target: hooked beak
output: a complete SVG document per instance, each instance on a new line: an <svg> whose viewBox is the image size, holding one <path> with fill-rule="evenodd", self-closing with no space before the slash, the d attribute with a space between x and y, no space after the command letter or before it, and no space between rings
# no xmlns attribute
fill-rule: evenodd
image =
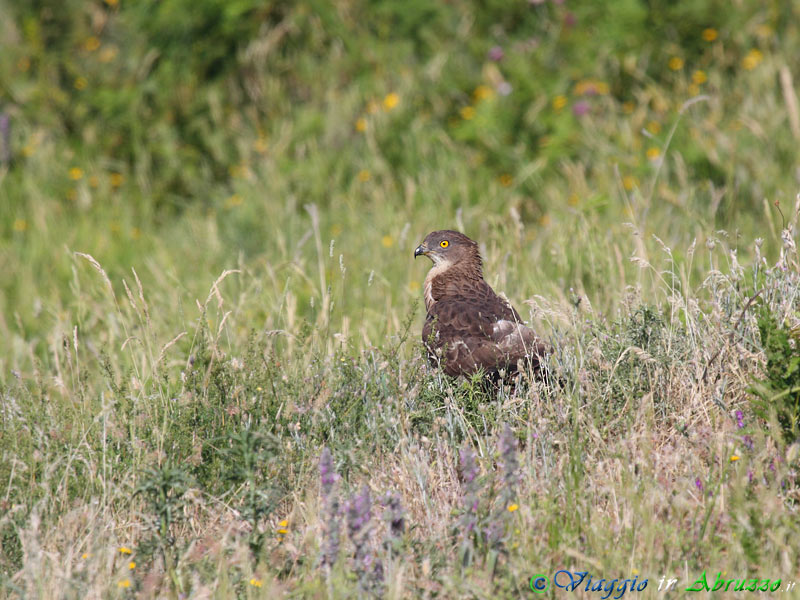
<svg viewBox="0 0 800 600"><path fill-rule="evenodd" d="M415 250L414 253L414 258L415 258L421 255L426 255L430 252L428 248L424 244L420 244Z"/></svg>

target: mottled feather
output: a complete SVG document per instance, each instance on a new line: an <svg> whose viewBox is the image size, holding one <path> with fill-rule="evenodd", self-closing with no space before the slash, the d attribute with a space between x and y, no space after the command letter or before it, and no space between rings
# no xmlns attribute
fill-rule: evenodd
<svg viewBox="0 0 800 600"><path fill-rule="evenodd" d="M415 256L427 255L434 263L425 280L424 293L427 315L421 336L433 364L440 365L449 376L471 375L481 370L495 380L503 370L508 377L515 375L520 362L529 362L534 369L538 368L539 360L549 350L532 329L524 325L518 312L504 299L496 294L483 278L481 257L476 243L461 233L451 230L433 231L415 251Z"/></svg>

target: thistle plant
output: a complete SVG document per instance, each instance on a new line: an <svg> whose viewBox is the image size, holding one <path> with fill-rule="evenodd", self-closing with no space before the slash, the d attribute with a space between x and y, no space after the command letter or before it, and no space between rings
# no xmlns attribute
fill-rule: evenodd
<svg viewBox="0 0 800 600"><path fill-rule="evenodd" d="M236 485L243 485L241 515L250 526L250 531L248 543L255 560L262 550L266 533L259 531L261 520L273 511L280 495L273 478L270 477L269 468L277 455L278 445L273 437L250 429L245 429L229 438L230 447L222 451L229 467L225 475L227 480Z"/></svg>
<svg viewBox="0 0 800 600"><path fill-rule="evenodd" d="M154 531L152 541L141 544L140 548L147 553L152 548L161 555L166 572L172 585L171 593L173 597L182 591L182 585L176 569L177 557L174 549L175 543L173 528L176 522L180 519L185 501L184 497L190 486L190 479L182 467L168 464L162 466L145 469L133 496L142 496L148 506L150 526Z"/></svg>

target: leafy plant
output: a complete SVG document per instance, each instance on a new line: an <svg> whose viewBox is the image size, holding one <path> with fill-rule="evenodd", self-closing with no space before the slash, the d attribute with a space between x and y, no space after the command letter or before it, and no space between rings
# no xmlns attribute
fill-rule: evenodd
<svg viewBox="0 0 800 600"><path fill-rule="evenodd" d="M756 396L750 398L755 413L763 418L767 418L774 409L786 440L790 443L797 439L800 413L800 336L796 330L789 329L778 321L774 314L766 307L762 307L758 315L757 324L766 358L766 362L763 372L763 377L756 379L749 390Z"/></svg>
<svg viewBox="0 0 800 600"><path fill-rule="evenodd" d="M182 466L176 466L168 463L161 466L152 467L145 470L135 491L134 496L142 495L147 506L151 528L154 532L151 543L144 542L141 546L143 553L148 554L153 550L160 554L164 562L164 566L172 586L172 591L175 595L183 589L176 568L177 555L174 527L182 518L182 510L185 505L185 495L190 486L190 479Z"/></svg>

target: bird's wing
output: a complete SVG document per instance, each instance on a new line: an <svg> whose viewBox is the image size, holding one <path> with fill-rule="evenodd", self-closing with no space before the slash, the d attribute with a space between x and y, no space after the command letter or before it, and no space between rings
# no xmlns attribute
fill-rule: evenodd
<svg viewBox="0 0 800 600"><path fill-rule="evenodd" d="M479 370L492 371L510 367L515 368L518 361L546 353L545 346L537 337L533 330L522 324L516 311L505 301L494 294L485 283L488 294L481 289L474 290L476 294L453 296L442 298L432 306L423 329L423 338L433 359L441 361L444 369L449 375L470 374Z"/></svg>

